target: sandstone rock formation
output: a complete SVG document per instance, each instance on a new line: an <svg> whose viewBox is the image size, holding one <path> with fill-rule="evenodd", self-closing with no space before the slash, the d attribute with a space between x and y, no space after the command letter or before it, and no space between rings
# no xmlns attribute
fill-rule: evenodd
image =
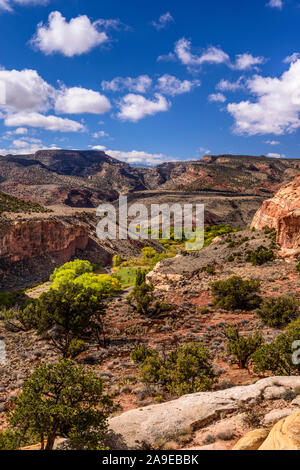
<svg viewBox="0 0 300 470"><path fill-rule="evenodd" d="M284 387L286 391L295 391L300 384L300 377L270 377L259 381L249 386L241 386L214 392L204 392L187 395L175 400L161 404L131 410L110 419L109 424L110 433L107 443L111 449L131 449L152 448L159 439L171 440L174 436L179 435L189 428L193 431L207 424L221 415L238 410L246 403L254 403L264 399L264 394L268 387Z"/></svg>
<svg viewBox="0 0 300 470"><path fill-rule="evenodd" d="M300 450L300 409L298 411L283 419L278 422L271 430L267 438L258 450Z"/></svg>
<svg viewBox="0 0 300 470"><path fill-rule="evenodd" d="M243 436L235 445L232 450L300 450L300 410L291 413L286 417L280 420L271 428L265 428L252 431Z"/></svg>
<svg viewBox="0 0 300 470"><path fill-rule="evenodd" d="M16 262L29 258L34 258L42 255L49 254L58 257L63 263L70 259L75 254L77 250L83 250L87 247L89 235L88 229L88 225L81 222L75 219L61 217L63 218L38 218L30 220L2 221L0 225L0 259L9 263Z"/></svg>
<svg viewBox="0 0 300 470"><path fill-rule="evenodd" d="M263 443L268 436L269 434L269 430L264 428L260 429L258 429L251 431L248 433L238 441L238 443L234 446L232 450L239 450L237 451L246 450L257 450Z"/></svg>
<svg viewBox="0 0 300 470"><path fill-rule="evenodd" d="M275 228L277 232L277 242L281 248L280 254L286 258L297 258L300 253L300 174L292 182L281 188L273 198L263 202L262 206L255 215L252 224L253 228L260 229L266 226Z"/></svg>

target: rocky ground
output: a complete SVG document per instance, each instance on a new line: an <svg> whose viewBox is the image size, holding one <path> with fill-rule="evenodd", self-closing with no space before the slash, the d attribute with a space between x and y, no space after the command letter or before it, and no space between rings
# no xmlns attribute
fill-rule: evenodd
<svg viewBox="0 0 300 470"><path fill-rule="evenodd" d="M280 258L260 266L253 266L244 260L245 249L254 249L262 244L266 246L271 243L270 235L260 231L245 230L225 237L199 252L162 261L149 276L155 287L154 295L159 300L173 304L172 311L153 318L147 318L136 314L126 302L126 296L121 294L109 300L105 322L108 344L104 349L90 343L89 349L77 357L76 361L95 371L106 380L109 392L114 394L119 406L118 413L170 400L172 397L165 394L159 385L148 385L139 380L137 367L130 359L130 353L137 343L142 343L162 351L168 351L178 346L194 341L201 341L210 349L218 377L218 382L214 389L222 390L239 385L251 384L259 379L251 370L241 369L231 364L225 353L225 326L229 324L237 324L241 333L245 335L259 329L268 341L273 340L282 331L272 328L265 327L253 312L229 311L222 310L214 305L209 286L212 281L228 278L234 274L246 279L259 279L261 283L261 293L263 297L286 295L294 295L300 299L300 277L295 268L295 262L288 263ZM0 370L0 427L5 426L5 412L9 410L13 399L21 388L24 379L30 375L34 367L44 362L53 362L57 360L57 356L47 341L36 336L35 332L9 331L2 322L0 326L0 339L6 343L7 360ZM253 417L253 407L235 410L224 419L211 420L209 426L201 427L194 433L187 432L183 439L157 444L161 447L168 445L179 448L187 446L220 446L228 449L247 431L253 428L255 423L246 424L255 418L262 421L267 413L275 409L290 408L291 403L296 397L295 393L289 396L284 394L276 397L276 402L258 403ZM205 267L214 264L215 274L207 274ZM234 261L228 260L234 253Z"/></svg>

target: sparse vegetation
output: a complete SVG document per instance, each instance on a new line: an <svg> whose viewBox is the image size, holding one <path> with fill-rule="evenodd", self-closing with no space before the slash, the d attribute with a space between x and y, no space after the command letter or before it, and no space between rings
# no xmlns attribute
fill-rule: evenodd
<svg viewBox="0 0 300 470"><path fill-rule="evenodd" d="M146 315L150 313L150 308L154 301L154 296L152 295L153 289L152 285L146 283L146 272L140 269L137 271L134 289L132 291L129 295L127 299L128 304L130 305L139 313Z"/></svg>
<svg viewBox="0 0 300 470"><path fill-rule="evenodd" d="M297 347L294 347L300 339L300 317L298 319L288 325L284 333L278 336L272 343L263 345L254 353L252 357L254 364L254 372L259 374L260 373L270 372L276 375L299 375L300 373L299 353L297 353Z"/></svg>
<svg viewBox="0 0 300 470"><path fill-rule="evenodd" d="M16 290L14 291L10 291L0 292L0 309L3 308L10 308L15 306L16 304L24 302L25 298L24 293L25 292Z"/></svg>
<svg viewBox="0 0 300 470"><path fill-rule="evenodd" d="M205 243L204 241L204 246L206 246L210 245L214 238L227 234L238 232L240 229L225 225L221 224L217 225L205 227L204 233L204 237Z"/></svg>
<svg viewBox="0 0 300 470"><path fill-rule="evenodd" d="M0 191L0 215L5 212L20 213L41 213L52 212L51 210L47 209L39 204L28 201L23 200L6 194Z"/></svg>
<svg viewBox="0 0 300 470"><path fill-rule="evenodd" d="M208 350L200 343L191 343L173 350L167 355L160 356L156 350L142 349L136 350L133 355L133 359L139 364L140 369L140 373L142 380L148 383L161 383L169 393L176 396L180 396L188 393L209 390L215 380L215 375Z"/></svg>
<svg viewBox="0 0 300 470"><path fill-rule="evenodd" d="M287 325L291 321L297 317L298 307L298 303L296 299L291 297L279 297L275 298L269 298L263 301L260 307L257 311L258 317L267 325L273 327L281 327Z"/></svg>
<svg viewBox="0 0 300 470"><path fill-rule="evenodd" d="M265 264L265 263L270 261L274 261L275 257L274 253L272 249L268 249L263 246L259 246L255 251L250 251L250 250L247 252L246 261L256 266L259 266Z"/></svg>
<svg viewBox="0 0 300 470"><path fill-rule="evenodd" d="M226 347L227 354L234 356L235 360L238 364L240 368L247 368L250 359L252 355L263 343L263 339L262 334L256 331L253 335L245 336L241 336L236 326L232 326L234 327L227 328L226 333L228 340Z"/></svg>
<svg viewBox="0 0 300 470"><path fill-rule="evenodd" d="M259 292L260 286L260 282L256 280L244 280L238 276L234 276L225 281L218 281L211 283L211 290L215 300L216 305L227 310L234 310L239 309L248 310L252 310L258 307L261 303L261 299L257 292Z"/></svg>

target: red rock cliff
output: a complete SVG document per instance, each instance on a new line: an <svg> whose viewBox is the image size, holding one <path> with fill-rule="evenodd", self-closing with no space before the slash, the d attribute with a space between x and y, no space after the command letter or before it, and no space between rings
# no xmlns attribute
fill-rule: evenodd
<svg viewBox="0 0 300 470"><path fill-rule="evenodd" d="M10 263L22 261L28 258L33 258L40 257L44 255L51 255L63 262L67 261L75 254L77 250L84 250L87 246L89 238L88 226L78 221L74 222L72 218L65 218L56 218L7 221L2 221L0 225L0 260Z"/></svg>
<svg viewBox="0 0 300 470"><path fill-rule="evenodd" d="M281 248L280 254L286 258L297 258L300 254L300 175L298 175L291 183L281 188L273 198L265 201L255 215L252 223L252 227L260 229L266 226L275 228L277 232L277 242Z"/></svg>

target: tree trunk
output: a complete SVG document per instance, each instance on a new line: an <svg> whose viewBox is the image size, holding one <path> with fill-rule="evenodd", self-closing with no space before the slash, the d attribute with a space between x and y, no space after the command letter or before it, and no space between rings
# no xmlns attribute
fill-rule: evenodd
<svg viewBox="0 0 300 470"><path fill-rule="evenodd" d="M53 447L55 442L56 434L52 434L47 437L47 441L46 445L45 450L53 450Z"/></svg>

